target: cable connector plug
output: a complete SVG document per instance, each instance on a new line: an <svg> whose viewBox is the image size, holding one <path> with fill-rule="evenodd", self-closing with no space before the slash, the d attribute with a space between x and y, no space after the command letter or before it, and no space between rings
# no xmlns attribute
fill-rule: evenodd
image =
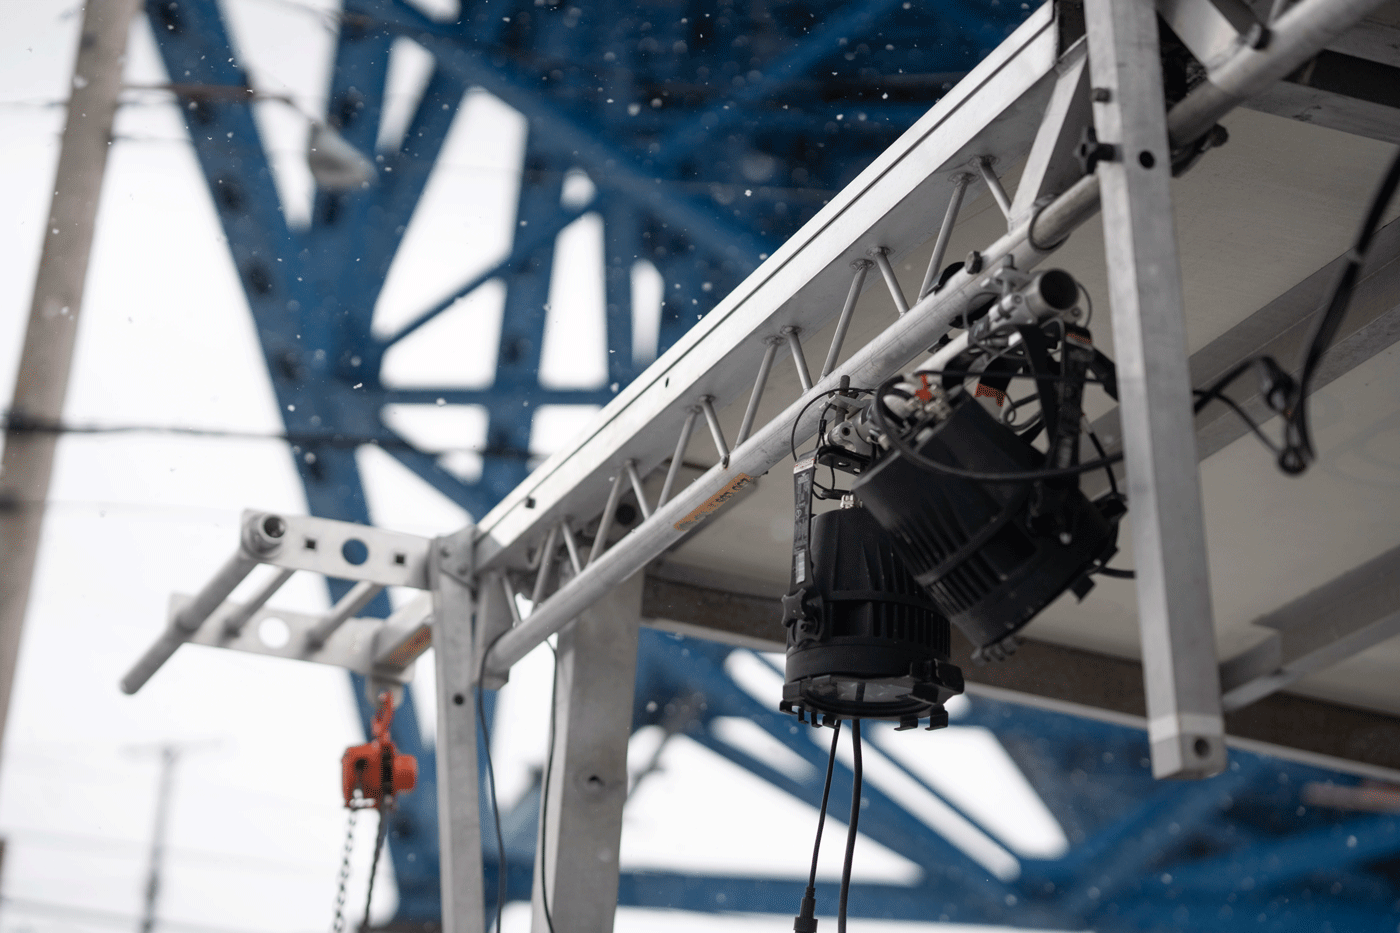
<svg viewBox="0 0 1400 933"><path fill-rule="evenodd" d="M816 933L819 924L815 916L815 887L808 886L801 902L800 913L794 919L793 933Z"/></svg>

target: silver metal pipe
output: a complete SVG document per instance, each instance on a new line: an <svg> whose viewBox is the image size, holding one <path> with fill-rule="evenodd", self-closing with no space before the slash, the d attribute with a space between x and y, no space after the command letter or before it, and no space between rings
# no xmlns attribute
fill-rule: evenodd
<svg viewBox="0 0 1400 933"><path fill-rule="evenodd" d="M684 458L700 409L692 408L687 411L687 416L683 424L677 443L656 507L659 510L669 498Z"/></svg>
<svg viewBox="0 0 1400 933"><path fill-rule="evenodd" d="M722 428L719 422L718 416L713 406L713 396L704 396L701 400L701 407L710 430L717 450L721 457L721 467L727 467L730 459L730 451L723 435Z"/></svg>
<svg viewBox="0 0 1400 933"><path fill-rule="evenodd" d="M382 585L366 581L360 581L337 602L327 614L311 629L306 633L306 643L309 648L314 649L321 647L338 628L362 609L384 589Z"/></svg>
<svg viewBox="0 0 1400 933"><path fill-rule="evenodd" d="M559 526L564 539L572 570L575 576L582 572L583 567L578 546L567 520Z"/></svg>
<svg viewBox="0 0 1400 933"><path fill-rule="evenodd" d="M990 160L980 157L976 162L977 168L998 206L1009 222L1011 215L1011 201L999 179L992 171L990 165Z"/></svg>
<svg viewBox="0 0 1400 933"><path fill-rule="evenodd" d="M761 361L753 390L736 438L736 446L741 445L749 435L778 349L779 341L769 339L767 343L764 355Z"/></svg>
<svg viewBox="0 0 1400 933"><path fill-rule="evenodd" d="M872 264L870 260L859 259L852 262L852 267L855 271L851 286L836 326L831 345L819 377L823 379L831 373L835 367L869 268Z"/></svg>
<svg viewBox="0 0 1400 933"><path fill-rule="evenodd" d="M626 463L626 472L644 520L650 516L651 510L647 501L641 478L638 472L635 460L629 459Z"/></svg>
<svg viewBox="0 0 1400 933"><path fill-rule="evenodd" d="M790 326L783 328L782 332L786 339L789 346L804 394L812 388L812 381L799 338L800 328Z"/></svg>
<svg viewBox="0 0 1400 933"><path fill-rule="evenodd" d="M611 589L686 535L673 526L704 502L731 477L728 470L716 467L681 491L592 566L559 589L526 623L500 637L484 660L487 669L500 675ZM844 370L854 384L878 384L946 333L951 321L969 309L975 283L981 279L961 271L951 277L945 288L920 300L909 315L901 317L848 361ZM1378 4L1380 0L1303 0L1279 19L1285 37L1280 42L1290 58L1302 54L1300 62L1317 53L1330 40ZM1058 243L1095 213L1099 205L1098 179L1092 174L1081 179L1034 216L1034 243ZM731 458L732 469L753 476L760 475L790 455L789 436L805 402L799 400L758 430ZM1031 242L1029 219L1017 225L982 251L986 268L995 268L1010 255L1018 271L1035 267L1048 253ZM1205 131L1230 107L1217 111L1197 107L1179 117L1186 100L1168 115L1169 128L1190 141ZM1328 17L1338 17L1339 26L1310 48L1297 45L1292 30L1311 30ZM800 439L809 438L816 428L819 413L809 410L795 428ZM1265 54L1243 49L1236 57L1249 59L1249 69L1273 69ZM833 374L819 381L814 389L837 389L840 379Z"/></svg>
<svg viewBox="0 0 1400 933"><path fill-rule="evenodd" d="M1367 14L1383 4L1385 0L1301 0L1270 23L1268 44L1262 50L1243 47L1218 67L1168 114L1168 134L1171 147L1175 149L1196 141L1224 115L1244 101L1266 89L1301 66Z"/></svg>
<svg viewBox="0 0 1400 933"><path fill-rule="evenodd" d="M900 317L908 313L909 307L888 257L889 248L881 246L867 250L867 254L871 256L881 272Z"/></svg>
<svg viewBox="0 0 1400 933"><path fill-rule="evenodd" d="M295 570L282 568L248 601L224 619L222 627L225 635L230 638L236 637L247 623L294 574Z"/></svg>
<svg viewBox="0 0 1400 933"><path fill-rule="evenodd" d="M548 577L554 562L554 552L557 545L559 533L559 526L552 526L548 533L540 554L539 565L531 597L532 605L540 603L548 583Z"/></svg>
<svg viewBox="0 0 1400 933"><path fill-rule="evenodd" d="M166 630L120 681L123 692L130 694L136 693L179 647L197 632L205 620L226 600L228 596L259 563L256 559L246 556L241 547L184 609L174 616Z"/></svg>
<svg viewBox="0 0 1400 933"><path fill-rule="evenodd" d="M972 179L971 174L961 173L954 180L954 187L936 240L935 246L917 298L921 299L933 289L945 258L950 243L952 231L956 223L966 191Z"/></svg>
<svg viewBox="0 0 1400 933"><path fill-rule="evenodd" d="M610 531L615 511L621 495L622 487L625 477L625 471L619 470L616 475L602 514L586 566L593 564L603 552L606 547L606 538Z"/></svg>
<svg viewBox="0 0 1400 933"><path fill-rule="evenodd" d="M392 614L375 634L374 646L375 650L374 665L402 670L423 653L431 644L431 631L430 626L433 609L432 592L423 592Z"/></svg>

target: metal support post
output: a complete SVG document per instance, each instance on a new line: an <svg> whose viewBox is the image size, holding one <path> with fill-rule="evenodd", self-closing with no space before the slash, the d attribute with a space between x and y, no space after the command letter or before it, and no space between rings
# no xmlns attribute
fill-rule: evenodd
<svg viewBox="0 0 1400 933"><path fill-rule="evenodd" d="M628 786L626 755L631 726L643 576L640 572L614 588L559 634L552 765L542 810L540 843L537 848L532 930L539 933L609 933L612 929L618 894L620 833ZM551 923L546 921L544 899L547 895Z"/></svg>
<svg viewBox="0 0 1400 933"><path fill-rule="evenodd" d="M478 732L475 690L480 657L474 646L473 617L475 602L472 586L471 528L434 541L429 566L433 597L432 643L434 648L437 685L437 734L436 743L442 930L446 933L484 933L483 872L477 753Z"/></svg>
<svg viewBox="0 0 1400 933"><path fill-rule="evenodd" d="M1114 146L1114 159L1098 163L1116 355L1134 539L1139 618L1153 770L1156 777L1199 778L1221 771L1226 761L1179 270L1170 193L1170 170L1155 8L1150 0L1089 0L1085 3L1092 83L1095 89L1094 117L1101 140Z"/></svg>

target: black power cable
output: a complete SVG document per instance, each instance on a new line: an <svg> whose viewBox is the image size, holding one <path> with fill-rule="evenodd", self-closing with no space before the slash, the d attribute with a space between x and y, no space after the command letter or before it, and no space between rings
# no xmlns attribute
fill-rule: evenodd
<svg viewBox="0 0 1400 933"><path fill-rule="evenodd" d="M1195 411L1199 412L1211 402L1217 400L1230 407L1275 455L1280 469L1289 474L1301 474L1316 457L1312 439L1307 402L1323 357L1332 344L1344 317L1385 210L1400 186L1400 152L1397 152L1368 208L1355 244L1345 257L1346 262L1335 284L1305 352L1296 382L1269 356L1252 357L1243 361L1206 388L1196 391ZM1260 374L1262 394L1270 407L1284 416L1284 437L1281 445L1273 444L1238 403L1223 393L1228 386L1252 369Z"/></svg>
<svg viewBox="0 0 1400 933"><path fill-rule="evenodd" d="M837 924L839 933L846 933L847 907L855 844L857 835L862 793L862 754L860 721L856 718L852 723L852 742L854 759L853 770L853 786L850 815L840 888Z"/></svg>
<svg viewBox="0 0 1400 933"><path fill-rule="evenodd" d="M498 867L496 917L495 925L497 933L501 933L502 925L502 917L507 895L507 863L502 831L491 750L491 736L484 713L484 692L479 680L476 686L476 704L478 721L482 730L492 814L498 851Z"/></svg>
<svg viewBox="0 0 1400 933"><path fill-rule="evenodd" d="M981 482L1029 482L1080 475L1110 466L1124 458L1121 452L1072 466L1026 471L1010 471L1002 473L987 473L965 469L928 458L919 453L891 427L886 416L883 395L905 376L897 375L884 383L876 390L874 401L871 407L872 415L877 427L894 449L905 456L913 463L929 471Z"/></svg>
<svg viewBox="0 0 1400 933"><path fill-rule="evenodd" d="M819 854L836 756L837 745L840 736L841 720L837 719L833 728L834 730L819 812L819 819L815 838L808 886L802 899L799 915L794 918L794 933L816 933L817 923L815 916L815 884Z"/></svg>
<svg viewBox="0 0 1400 933"><path fill-rule="evenodd" d="M540 862L541 868L539 880L542 906L547 928L551 933L555 933L549 902L547 880L548 798L554 759L554 752L557 717L558 651L555 646L546 641L554 657L554 667L552 680L550 704L550 718L546 764L541 786L540 839Z"/></svg>

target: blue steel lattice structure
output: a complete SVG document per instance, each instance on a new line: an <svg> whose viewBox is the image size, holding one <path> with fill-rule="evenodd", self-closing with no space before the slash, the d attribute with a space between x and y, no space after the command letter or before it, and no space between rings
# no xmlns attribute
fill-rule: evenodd
<svg viewBox="0 0 1400 933"><path fill-rule="evenodd" d="M288 226L250 106L226 93L249 85L216 0L148 0L147 12L243 284L312 514L370 522L354 448L373 442L473 515L481 515L526 476L533 414L543 404L602 404L633 377L631 267L638 258L651 261L666 282L658 351L666 348L914 120L1028 13L1026 7L997 0L761 3L573 4L534 0L470 4L456 22L438 22L404 0L349 0L340 14L325 122L380 167L376 182L360 191L318 191L307 228ZM876 786L868 786L862 832L916 862L924 876L917 886L858 884L851 898L854 915L1052 928L1250 930L1393 929L1400 833L1392 817L1321 812L1300 802L1300 788L1337 776L1236 752L1233 771L1201 784L1159 785L1150 780L1143 735L1136 731L976 698L960 725L985 725L1001 739L1072 840L1068 854L1053 861L1024 860L1014 880L998 879ZM466 92L485 88L529 121L514 241L498 265L472 277L387 337L371 331L375 303ZM785 717L743 692L724 671L728 649L643 631L634 728L661 724L809 803L821 794L816 778L797 780L722 740L713 725L722 715L748 718L813 764L824 767L822 752ZM604 385L580 391L546 388L539 373L555 239L569 223L591 211L603 219L608 370ZM490 280L506 285L495 380L489 388L397 388L380 379L385 352ZM394 741L420 758L421 787L393 817L388 844L399 891L398 921L433 921L440 915L433 751L422 747L411 697L394 719ZM792 914L803 882L631 872L622 875L621 904ZM483 407L489 422L480 478L467 482L385 423L385 406L436 403ZM400 144L377 152L390 56L396 39L409 38L433 55L433 70ZM509 898L530 897L539 788L504 815ZM565 174L576 168L588 174L598 193L588 205L560 206ZM494 846L486 846L487 896L493 899L499 866ZM842 766L833 793L849 795L852 775ZM366 611L384 616L390 607L382 594ZM363 720L371 715L361 684L355 684ZM350 584L331 581L332 599Z"/></svg>

